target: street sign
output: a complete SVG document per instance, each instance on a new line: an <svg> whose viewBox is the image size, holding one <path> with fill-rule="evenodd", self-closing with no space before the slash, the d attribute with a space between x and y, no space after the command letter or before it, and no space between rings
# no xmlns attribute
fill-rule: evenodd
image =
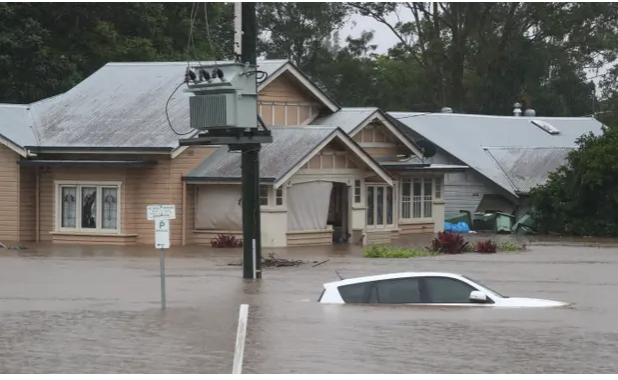
<svg viewBox="0 0 618 380"><path fill-rule="evenodd" d="M175 205L148 205L147 208L147 220L154 220L157 218L171 219L175 219L176 217L175 209Z"/></svg>
<svg viewBox="0 0 618 380"><path fill-rule="evenodd" d="M159 249L170 249L170 220L163 218L155 218L155 247Z"/></svg>

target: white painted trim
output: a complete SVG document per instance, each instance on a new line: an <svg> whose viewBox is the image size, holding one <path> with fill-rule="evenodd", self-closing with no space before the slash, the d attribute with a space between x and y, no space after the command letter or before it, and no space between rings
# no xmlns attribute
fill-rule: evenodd
<svg viewBox="0 0 618 380"><path fill-rule="evenodd" d="M398 138L400 142L404 144L407 148L420 158L423 158L422 152L410 142L408 138L401 133L392 123L385 118L379 110L374 111L364 122L360 124L352 130L349 134L352 138L353 137L365 128L369 124L373 122L377 119L394 135Z"/></svg>
<svg viewBox="0 0 618 380"><path fill-rule="evenodd" d="M333 112L336 112L341 108L328 98L322 91L295 68L289 61L272 74L263 82L259 85L258 92L263 90L265 88L283 73L288 72L293 76L313 95L323 104Z"/></svg>
<svg viewBox="0 0 618 380"><path fill-rule="evenodd" d="M44 149L40 150L36 149L35 153L40 154L90 154L109 155L114 154L149 155L168 155L172 154L175 150L169 151L133 151L129 150L125 151L119 150L120 151L106 150L73 150L69 149L65 150L46 150ZM174 149L177 150L181 147Z"/></svg>
<svg viewBox="0 0 618 380"><path fill-rule="evenodd" d="M52 233L69 233L95 235L121 235L122 227L122 181L84 181L62 180L54 180L54 204L53 208L55 225ZM97 221L98 228L94 229L86 229L78 227L81 220L81 211L80 207L81 201L79 188L83 186L88 187L117 187L117 224L116 229L105 229L101 228L102 223L98 220ZM64 186L73 186L77 188L76 195L76 228L61 228L61 193L60 188ZM97 220L102 218L102 192L97 189Z"/></svg>
<svg viewBox="0 0 618 380"><path fill-rule="evenodd" d="M25 158L29 157L28 156L26 149L25 149L20 146L1 136L0 137L0 144L4 145L16 153Z"/></svg>
<svg viewBox="0 0 618 380"><path fill-rule="evenodd" d="M308 125L312 123L319 117L319 114L317 114L310 117L306 120L299 125Z"/></svg>
<svg viewBox="0 0 618 380"><path fill-rule="evenodd" d="M393 231L396 227L397 221L397 217L395 204L397 199L395 191L394 186L381 183L365 183L365 197L366 199L367 189L369 187L373 187L375 188L380 187L384 189L383 198L383 220L384 224L377 225L377 214L374 212L373 215L374 220L374 224L372 225L367 224L367 213L365 216L365 224L367 231ZM387 199L387 188L391 188L392 194L392 224L386 224L387 216L386 197ZM375 209L373 211L377 210L377 188L373 195L374 200L373 204ZM368 209L368 206L365 199L365 208Z"/></svg>
<svg viewBox="0 0 618 380"><path fill-rule="evenodd" d="M180 147L171 152L171 158L172 160L179 156L180 155L187 149L190 147L188 146L180 146Z"/></svg>
<svg viewBox="0 0 618 380"><path fill-rule="evenodd" d="M376 174L382 178L388 185L393 186L393 179L379 164L375 163L365 151L353 142L353 140L340 129L336 129L332 134L315 148L302 160L298 163L282 178L275 182L274 186L278 187L285 183L299 170L332 141L337 137L371 169ZM328 173L327 171L323 171L323 173Z"/></svg>
<svg viewBox="0 0 618 380"><path fill-rule="evenodd" d="M359 142L361 143L357 143L363 148L395 148L398 146L394 143L382 142L375 142L371 143L367 142Z"/></svg>
<svg viewBox="0 0 618 380"><path fill-rule="evenodd" d="M300 125L300 114L301 110L300 105L297 105L297 120L296 124L299 125Z"/></svg>
<svg viewBox="0 0 618 380"><path fill-rule="evenodd" d="M288 125L288 105L286 105L288 104L284 105L284 125Z"/></svg>
<svg viewBox="0 0 618 380"><path fill-rule="evenodd" d="M319 103L311 102L286 102L268 101L258 100L258 104L261 105L268 106L266 105L275 106L286 106L284 105L291 106L318 106L319 108L320 104Z"/></svg>

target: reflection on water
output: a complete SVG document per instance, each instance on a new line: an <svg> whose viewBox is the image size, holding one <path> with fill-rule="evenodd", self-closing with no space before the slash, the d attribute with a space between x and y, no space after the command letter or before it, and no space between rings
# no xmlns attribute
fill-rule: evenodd
<svg viewBox="0 0 618 380"><path fill-rule="evenodd" d="M2 251L0 267L0 373L231 373L238 309L241 303L251 304L244 370L248 373L614 373L618 371L618 278L618 256L615 249L580 247L534 247L522 254L444 256L419 259L362 259L357 247L311 248L276 252L280 257L292 256L310 261L330 257L330 261L317 267L305 266L264 271L264 277L259 283L241 279L241 268L225 265L239 258L240 252L197 249L172 250L167 260L168 310L160 311L157 251L145 247L132 249L42 246L23 251ZM464 274L503 294L574 302L572 307L551 309L427 308L398 306L322 305L315 302L325 282L337 280L336 269L345 277L409 270L451 271Z"/></svg>

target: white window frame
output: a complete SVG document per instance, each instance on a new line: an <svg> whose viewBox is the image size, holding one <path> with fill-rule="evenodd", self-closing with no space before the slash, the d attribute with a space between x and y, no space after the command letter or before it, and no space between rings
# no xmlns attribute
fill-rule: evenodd
<svg viewBox="0 0 618 380"><path fill-rule="evenodd" d="M364 195L363 188L363 181L360 179L355 179L353 183L352 190L353 205L359 205L363 204ZM358 203L357 200L357 196L358 198ZM358 195L357 193L358 190Z"/></svg>
<svg viewBox="0 0 618 380"><path fill-rule="evenodd" d="M438 177L434 178L433 183L434 195L433 199L436 200L443 200L444 198L444 192L445 188L444 183L444 176L440 176L442 177Z"/></svg>
<svg viewBox="0 0 618 380"><path fill-rule="evenodd" d="M434 195L435 193L435 186L436 180L432 177L409 177L405 178L401 178L399 188L400 199L399 200L399 220L403 222L429 221L433 220L433 201L436 199ZM414 205L416 196L420 196L420 217L414 217ZM432 190L430 195L431 199L426 199L427 195L425 193L425 181L431 181L432 185ZM421 181L421 195L414 195L414 181ZM404 196L404 184L410 184L410 196ZM426 214L425 210L427 204L431 204L431 216L425 216ZM409 204L409 217L404 217L404 209L405 204Z"/></svg>
<svg viewBox="0 0 618 380"><path fill-rule="evenodd" d="M271 205L272 204L271 197L271 191L273 187L270 185L261 184L260 183L258 192L259 191L258 195L259 203L260 207L267 207ZM262 195L262 189L266 188L266 197L264 198ZM263 199L266 199L266 204L262 204Z"/></svg>
<svg viewBox="0 0 618 380"><path fill-rule="evenodd" d="M286 194L287 192L284 185L283 185L276 189L275 189L273 185L274 193L274 200L273 207L278 208L285 208L286 206ZM276 204L279 199L281 200L281 204ZM279 194L280 191L280 196Z"/></svg>
<svg viewBox="0 0 618 380"><path fill-rule="evenodd" d="M120 234L122 227L122 182L118 181L54 181L55 195L54 211L55 223L55 232L66 232L90 234L101 234L105 235L114 234ZM84 228L80 227L82 210L81 205L81 187L97 187L96 211L97 219L97 228ZM102 188L113 188L117 188L117 221L115 229L106 229L102 228L102 212L103 208L102 201ZM62 187L76 187L76 223L74 228L70 228L62 227Z"/></svg>
<svg viewBox="0 0 618 380"><path fill-rule="evenodd" d="M366 211L365 220L366 228L369 230L386 230L395 228L397 216L397 195L396 188L382 183L366 183L364 192ZM380 187L384 189L383 218L384 224L377 224L377 188L381 188ZM374 187L373 196L373 205L374 209L373 218L373 223L371 226L368 222L369 205L366 199L369 187ZM386 201L388 188L391 188L392 192L392 223L387 225L387 212Z"/></svg>

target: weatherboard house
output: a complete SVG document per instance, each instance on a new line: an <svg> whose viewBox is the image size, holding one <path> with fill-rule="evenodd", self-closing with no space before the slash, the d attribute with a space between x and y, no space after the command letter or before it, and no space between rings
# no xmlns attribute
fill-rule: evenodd
<svg viewBox="0 0 618 380"><path fill-rule="evenodd" d="M400 127L412 140L425 139L437 146L436 154L426 160L434 165L463 165L469 167L467 171L445 174L444 182L445 216L451 216L465 210L470 212L501 211L514 214L518 218L529 211L528 196L531 189L546 182L549 174L565 163L567 153L576 148L576 139L585 134L593 133L599 136L602 132L602 123L591 117L548 117L538 116L535 111L530 109L523 113L516 108L513 116L497 116L458 114L449 112L439 113L388 112L389 119Z"/></svg>
<svg viewBox="0 0 618 380"><path fill-rule="evenodd" d="M189 137L189 95L179 91L170 100L166 118L166 101L184 76L186 63L109 63L70 90L57 96L26 105L0 105L0 168L2 183L0 241L25 241L89 244L154 244L154 227L145 214L148 205L164 204L175 205L176 216L171 225L171 245L208 244L218 233L230 233L241 236L242 224L241 210L240 155L222 147L180 147L177 140ZM265 60L257 63L269 75L259 86L259 112L265 124L272 127L274 142L263 147L260 164L261 186L262 244L267 247L331 244L335 241L363 244L389 241L401 235L442 230L444 220L444 173L466 170L466 165L427 164L419 145L377 108L342 108L324 93L290 62L283 60Z"/></svg>

